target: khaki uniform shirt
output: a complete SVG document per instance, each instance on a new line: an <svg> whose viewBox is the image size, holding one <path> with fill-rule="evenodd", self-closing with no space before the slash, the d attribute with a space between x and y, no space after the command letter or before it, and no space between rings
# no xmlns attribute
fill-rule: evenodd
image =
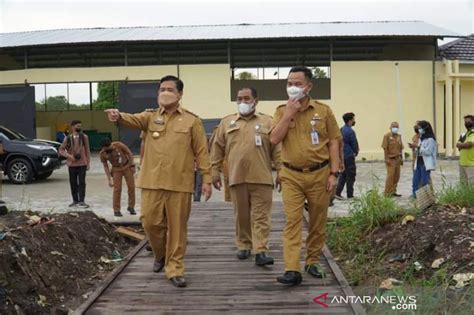
<svg viewBox="0 0 474 315"><path fill-rule="evenodd" d="M219 176L219 171L225 156L227 160L229 171L229 186L245 183L273 185L272 166L272 160L277 170L281 169L280 152L281 150L280 145L275 146L271 144L270 140L271 122L271 117L260 113L256 113L249 118L234 114L223 118L216 132L213 140L211 152L212 172L213 177Z"/></svg>
<svg viewBox="0 0 474 315"><path fill-rule="evenodd" d="M134 161L132 153L126 145L120 142L112 142L111 147L112 145L112 153L107 153L104 148L99 152L100 159L102 163L110 162L112 166L112 172L125 170L128 167L134 165Z"/></svg>
<svg viewBox="0 0 474 315"><path fill-rule="evenodd" d="M162 108L154 112L147 111L136 114L129 114L121 113L120 124L127 127L140 129L146 133L144 155L137 183L138 187L146 189L161 189L180 192L194 193L194 161L196 160L203 177L203 183L209 184L211 183L209 154L202 122L196 115L179 106L175 113L169 114Z"/></svg>
<svg viewBox="0 0 474 315"><path fill-rule="evenodd" d="M298 112L290 123L288 131L282 142L282 150L281 157L282 161L297 167L305 167L324 162L330 158L328 144L330 140L338 140L342 137L336 120L332 111L329 106L314 100L310 100L307 108L303 112ZM277 107L272 124L272 129L279 123L286 109L286 103ZM319 140L319 144L312 144L311 133L313 129L317 132Z"/></svg>
<svg viewBox="0 0 474 315"><path fill-rule="evenodd" d="M382 144L382 148L387 152L388 156L386 157L391 158L392 158L401 156L403 148L404 148L402 142L401 135L397 134L392 134L394 133L390 132L386 134L385 133Z"/></svg>

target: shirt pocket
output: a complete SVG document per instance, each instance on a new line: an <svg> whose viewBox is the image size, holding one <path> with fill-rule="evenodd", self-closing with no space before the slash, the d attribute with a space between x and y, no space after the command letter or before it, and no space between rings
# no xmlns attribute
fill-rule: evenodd
<svg viewBox="0 0 474 315"><path fill-rule="evenodd" d="M152 139L157 140L155 139L159 139L165 135L165 125L161 125L155 124L149 126L147 133L147 136Z"/></svg>
<svg viewBox="0 0 474 315"><path fill-rule="evenodd" d="M226 140L228 143L232 143L237 141L238 139L240 127L238 126L234 126L236 127L231 127L225 131L225 134Z"/></svg>
<svg viewBox="0 0 474 315"><path fill-rule="evenodd" d="M327 119L324 117L318 120L317 120L314 126L314 130L315 130L318 132L319 136L323 138L328 138ZM310 128L310 133L312 130L312 128Z"/></svg>

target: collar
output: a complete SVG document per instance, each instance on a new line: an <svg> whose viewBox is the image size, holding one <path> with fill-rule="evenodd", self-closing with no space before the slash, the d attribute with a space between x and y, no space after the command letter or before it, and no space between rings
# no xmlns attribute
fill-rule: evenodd
<svg viewBox="0 0 474 315"><path fill-rule="evenodd" d="M180 104L178 104L177 111L179 114L183 114L183 110ZM162 105L162 107L160 107L159 112L160 116L161 114L162 116L165 111L165 109Z"/></svg>
<svg viewBox="0 0 474 315"><path fill-rule="evenodd" d="M255 110L254 113L252 115L245 117L246 116L241 116L240 113L237 113L236 121L237 120L241 119L246 120L250 120L257 116L257 112Z"/></svg>

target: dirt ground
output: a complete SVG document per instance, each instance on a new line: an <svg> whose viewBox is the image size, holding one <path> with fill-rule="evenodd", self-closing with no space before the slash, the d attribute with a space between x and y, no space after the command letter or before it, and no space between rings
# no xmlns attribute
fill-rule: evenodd
<svg viewBox="0 0 474 315"><path fill-rule="evenodd" d="M376 230L370 237L372 248L378 252L384 251L386 255L385 264L385 276L399 278L401 270L414 266L417 261L414 275L420 279L429 279L440 267L445 267L448 274L474 272L474 208L465 208L453 206L442 206L438 205L417 216L413 222L409 222L403 225L402 222L387 225ZM437 268L431 267L436 259L440 264Z"/></svg>
<svg viewBox="0 0 474 315"><path fill-rule="evenodd" d="M0 217L0 314L67 314L68 310L73 309L81 304L101 281L122 259L137 242L125 238L115 232L115 227L104 220L99 218L92 211L52 214L47 217L43 217L41 222L33 224L40 217L38 213L14 211Z"/></svg>

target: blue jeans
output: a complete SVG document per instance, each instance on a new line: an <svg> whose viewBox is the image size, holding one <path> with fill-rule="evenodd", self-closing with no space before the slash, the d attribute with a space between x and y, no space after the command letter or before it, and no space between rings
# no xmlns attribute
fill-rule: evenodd
<svg viewBox="0 0 474 315"><path fill-rule="evenodd" d="M416 197L416 192L419 188L424 186L430 184L430 171L427 171L425 165L417 165L417 168L413 171L412 188L412 194L415 199Z"/></svg>

